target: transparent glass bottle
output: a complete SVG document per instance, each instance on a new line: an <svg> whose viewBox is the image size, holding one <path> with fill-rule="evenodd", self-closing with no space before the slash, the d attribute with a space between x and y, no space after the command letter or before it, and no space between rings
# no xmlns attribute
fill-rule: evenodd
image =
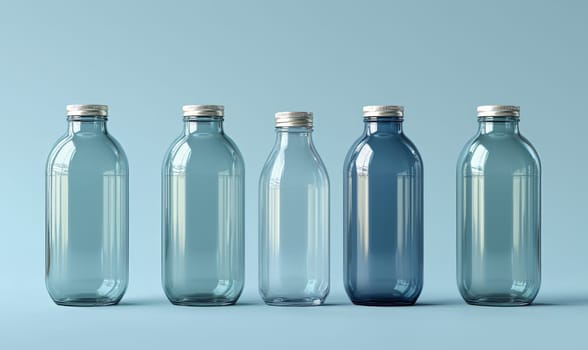
<svg viewBox="0 0 588 350"><path fill-rule="evenodd" d="M237 302L244 285L244 161L236 145L223 131L224 106L206 105L189 105L183 107L184 123L184 132L170 147L163 162L162 182L162 283L166 296L174 305L230 305Z"/></svg>
<svg viewBox="0 0 588 350"><path fill-rule="evenodd" d="M457 279L460 292L467 303L478 305L514 306L531 304L538 292L540 285L540 190L541 170L539 157L532 145L519 132L519 106L480 106L478 110L479 132L465 147L459 159L457 169Z"/></svg>
<svg viewBox="0 0 588 350"><path fill-rule="evenodd" d="M312 142L312 113L304 112L281 112L276 114L276 143L262 171L259 184L259 288L261 297L268 305L322 305L329 292L329 181L326 169Z"/></svg>
<svg viewBox="0 0 588 350"><path fill-rule="evenodd" d="M410 305L415 303L422 289L423 281L423 162L415 146L405 135L402 128L404 109L400 106L366 106L363 110L365 127L363 135L351 148L346 158L344 168L344 279L346 292L353 303L361 305Z"/></svg>
<svg viewBox="0 0 588 350"><path fill-rule="evenodd" d="M116 304L121 300L128 283L128 163L122 147L106 130L107 105L68 105L67 109L68 131L57 141L48 158L46 170L46 286L51 297L57 304L72 306L95 306Z"/></svg>

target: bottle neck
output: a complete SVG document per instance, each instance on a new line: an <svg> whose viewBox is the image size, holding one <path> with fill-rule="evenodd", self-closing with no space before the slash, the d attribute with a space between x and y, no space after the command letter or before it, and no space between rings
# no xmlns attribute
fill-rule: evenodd
<svg viewBox="0 0 588 350"><path fill-rule="evenodd" d="M510 134L515 135L519 134L519 118L514 116L510 117L483 117L479 118L479 133L483 135L492 134Z"/></svg>
<svg viewBox="0 0 588 350"><path fill-rule="evenodd" d="M68 119L68 133L71 135L81 133L106 134L107 133L106 124L107 118L100 116L69 116Z"/></svg>
<svg viewBox="0 0 588 350"><path fill-rule="evenodd" d="M364 123L365 127L364 130L367 135L380 134L402 134L403 130L402 128L403 120L400 118L380 118L376 120L370 119L364 119Z"/></svg>
<svg viewBox="0 0 588 350"><path fill-rule="evenodd" d="M276 128L277 140L277 144L280 148L293 147L310 147L312 144L312 128L302 127L282 127Z"/></svg>
<svg viewBox="0 0 588 350"><path fill-rule="evenodd" d="M184 131L186 135L193 134L219 134L223 132L223 117L200 117L196 118L184 118Z"/></svg>

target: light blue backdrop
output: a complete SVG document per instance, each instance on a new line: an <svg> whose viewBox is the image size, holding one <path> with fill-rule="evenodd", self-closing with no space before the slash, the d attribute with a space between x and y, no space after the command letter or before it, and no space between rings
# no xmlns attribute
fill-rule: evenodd
<svg viewBox="0 0 588 350"><path fill-rule="evenodd" d="M2 122L0 188L1 247L0 345L39 348L99 348L125 344L150 348L168 344L204 348L231 346L246 349L273 345L284 348L346 348L384 345L388 348L415 345L425 348L515 348L588 344L584 331L588 315L588 262L586 220L588 184L585 146L588 45L588 3L581 1L92 1L4 1L0 5L0 94ZM455 286L455 163L461 147L476 131L475 107L480 104L521 104L521 130L539 150L543 164L543 285L535 307L512 309L474 308L463 304ZM90 309L55 307L44 290L44 163L52 143L66 128L64 105L74 103L105 103L111 107L110 131L123 144L130 161L131 282L126 297L120 307ZM209 309L171 307L160 288L160 164L167 146L181 130L182 104L225 104L225 128L241 149L246 161L247 279L241 307ZM362 129L361 106L368 104L401 104L406 106L405 130L420 150L425 162L425 285L420 307L387 309L350 306L342 289L342 164L345 154ZM257 179L274 140L273 113L284 110L307 110L315 112L315 143L331 175L332 203L332 306L308 309L271 308L261 305L257 293Z"/></svg>

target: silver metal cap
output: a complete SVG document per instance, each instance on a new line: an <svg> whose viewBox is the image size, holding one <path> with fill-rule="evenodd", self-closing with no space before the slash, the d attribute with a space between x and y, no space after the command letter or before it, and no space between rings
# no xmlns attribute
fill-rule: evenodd
<svg viewBox="0 0 588 350"><path fill-rule="evenodd" d="M313 112L279 112L275 114L275 118L276 128L287 127L301 127L312 128L313 124Z"/></svg>
<svg viewBox="0 0 588 350"><path fill-rule="evenodd" d="M507 117L509 116L514 117L520 117L520 107L512 105L484 105L477 107L477 117Z"/></svg>
<svg viewBox="0 0 588 350"><path fill-rule="evenodd" d="M373 105L369 106L363 106L363 116L367 118L372 117L404 117L404 107L396 105Z"/></svg>
<svg viewBox="0 0 588 350"><path fill-rule="evenodd" d="M196 117L200 116L205 117L224 117L224 106L220 105L184 105L182 108L184 118L185 117Z"/></svg>
<svg viewBox="0 0 588 350"><path fill-rule="evenodd" d="M101 116L106 117L108 114L108 105L88 104L75 104L73 105L67 105L66 108L67 116Z"/></svg>

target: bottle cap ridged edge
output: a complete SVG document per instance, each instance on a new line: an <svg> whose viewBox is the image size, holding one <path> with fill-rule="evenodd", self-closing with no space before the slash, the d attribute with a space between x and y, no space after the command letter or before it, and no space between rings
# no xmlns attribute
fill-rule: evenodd
<svg viewBox="0 0 588 350"><path fill-rule="evenodd" d="M275 114L275 125L277 128L284 127L304 127L311 128L313 125L313 112L279 112Z"/></svg>
<svg viewBox="0 0 588 350"><path fill-rule="evenodd" d="M108 105L92 104L73 104L66 106L66 112L67 116L108 116Z"/></svg>
<svg viewBox="0 0 588 350"><path fill-rule="evenodd" d="M496 117L509 116L520 117L520 107L515 105L483 105L476 108L478 118L479 117Z"/></svg>
<svg viewBox="0 0 588 350"><path fill-rule="evenodd" d="M363 107L363 116L366 117L404 117L404 107L399 105L369 105Z"/></svg>
<svg viewBox="0 0 588 350"><path fill-rule="evenodd" d="M224 117L224 105L185 105L182 107L183 115L184 117L199 116L213 116Z"/></svg>

